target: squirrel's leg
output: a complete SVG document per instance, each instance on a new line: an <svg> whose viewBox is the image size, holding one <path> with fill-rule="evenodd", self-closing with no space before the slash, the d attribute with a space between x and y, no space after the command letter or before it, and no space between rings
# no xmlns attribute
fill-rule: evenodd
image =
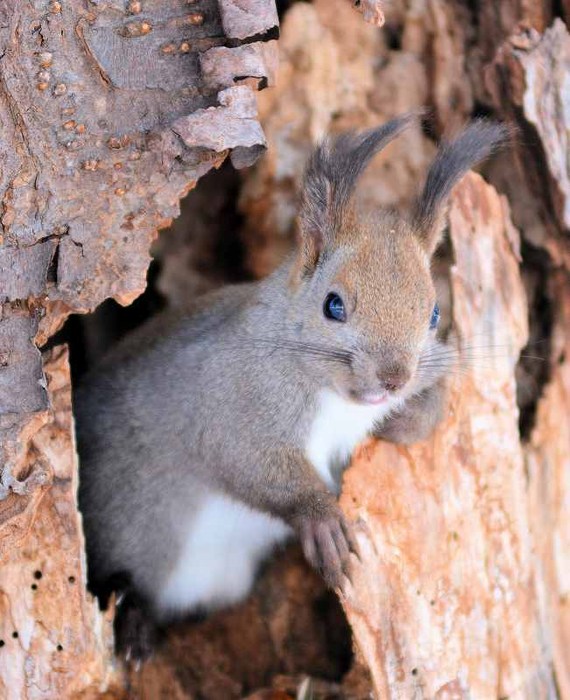
<svg viewBox="0 0 570 700"><path fill-rule="evenodd" d="M409 398L404 405L401 410L391 415L382 423L377 424L372 432L375 437L382 438L395 443L412 444L426 439L433 431L442 418L446 395L446 386L444 378L416 395Z"/></svg>
<svg viewBox="0 0 570 700"><path fill-rule="evenodd" d="M334 588L343 588L344 576L349 576L350 552L358 554L357 544L349 524L342 513L335 498L318 475L313 467L300 450L283 446L279 450L271 451L257 456L252 467L237 474L235 470L229 470L223 474L223 486L227 493L238 498L252 507L278 517L288 523L298 535L306 558L323 576L328 585Z"/></svg>

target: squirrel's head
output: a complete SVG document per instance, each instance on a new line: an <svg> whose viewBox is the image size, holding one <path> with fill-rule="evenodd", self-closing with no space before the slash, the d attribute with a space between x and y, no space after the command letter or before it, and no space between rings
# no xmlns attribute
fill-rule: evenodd
<svg viewBox="0 0 570 700"><path fill-rule="evenodd" d="M430 169L423 189L407 219L385 210L363 216L355 210L353 195L357 180L371 158L415 119L414 115L405 115L374 129L357 134L347 133L319 145L310 157L305 175L299 222L300 244L292 271L291 283L295 299L290 310L295 319L295 334L299 344L304 343L316 373L341 394L362 403L380 403L404 397L419 390L434 364L428 357L434 357L439 311L429 263L442 235L448 197L453 187L469 168L488 155L506 136L507 128L490 122L476 121L466 128L455 140L442 144Z"/></svg>

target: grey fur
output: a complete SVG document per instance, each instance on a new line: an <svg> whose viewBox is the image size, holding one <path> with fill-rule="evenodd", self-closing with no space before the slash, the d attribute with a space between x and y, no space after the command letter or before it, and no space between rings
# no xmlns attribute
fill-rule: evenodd
<svg viewBox="0 0 570 700"><path fill-rule="evenodd" d="M287 339L297 349L295 325L272 317L272 309L280 315L289 307L285 267L263 282L226 288L203 299L200 310L188 317L158 317L131 335L76 392L75 411L81 464L80 501L87 536L89 559L94 577L101 581L119 571L129 571L143 594L153 600L182 543L175 523L184 521L184 514L195 510L209 489L220 490L254 507L293 523L305 514L317 520L339 515L335 500L304 458L302 444L314 404L315 385L323 384L329 363L338 361L333 357L287 349Z"/></svg>
<svg viewBox="0 0 570 700"><path fill-rule="evenodd" d="M352 194L357 181L371 159L406 128L418 118L413 112L395 118L380 126L361 132L346 132L334 138L326 138L315 148L307 164L302 188L303 196L300 218L305 230L315 236L324 237L327 230L341 225L343 215L350 203Z"/></svg>
<svg viewBox="0 0 570 700"><path fill-rule="evenodd" d="M416 229L424 231L427 238L438 239L443 209L453 187L469 169L490 155L505 142L512 130L504 125L481 119L473 122L454 139L441 144L435 159L429 170L424 188L415 208L413 225Z"/></svg>
<svg viewBox="0 0 570 700"><path fill-rule="evenodd" d="M307 559L321 569L330 586L340 586L356 543L335 499L304 454L320 391L328 388L356 398L366 390L383 386L384 373L412 377L398 394L405 403L401 411L376 429L378 434L408 442L428 434L439 418L443 401L443 381L453 357L428 328L435 297L423 235L390 213L369 220L351 219L349 228L327 239L327 258L307 275L295 276L304 246L269 277L261 282L228 287L203 298L190 313L176 317L165 313L132 334L85 381L75 395L75 412L81 465L79 494L86 532L91 581L96 588L116 573L127 572L136 591L153 606L178 558L202 504L213 494L220 494L286 521L300 537ZM319 148L309 163L307 198L329 218L331 204L319 183L330 183L338 206L346 207L357 176L373 153L407 124L409 116L362 135L342 137L333 148ZM436 161L420 211L422 219L429 217L454 178L481 152L481 124L460 142L469 147L467 158L458 158L455 145ZM350 312L347 323L336 323L324 318L321 305L331 287L343 294ZM452 162L451 175L441 174L443 164Z"/></svg>

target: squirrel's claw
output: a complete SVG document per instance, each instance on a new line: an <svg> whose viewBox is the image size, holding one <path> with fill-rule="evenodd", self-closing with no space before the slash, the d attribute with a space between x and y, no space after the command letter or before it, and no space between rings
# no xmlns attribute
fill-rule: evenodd
<svg viewBox="0 0 570 700"><path fill-rule="evenodd" d="M330 517L325 520L304 520L300 528L300 539L305 556L311 565L319 571L330 588L344 590L345 579L351 580L350 556L351 552L358 553L358 547L349 525L341 514L336 517Z"/></svg>

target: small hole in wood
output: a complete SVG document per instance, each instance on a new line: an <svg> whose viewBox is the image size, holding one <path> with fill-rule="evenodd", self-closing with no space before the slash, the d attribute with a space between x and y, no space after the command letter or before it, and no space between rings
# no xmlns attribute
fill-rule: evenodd
<svg viewBox="0 0 570 700"><path fill-rule="evenodd" d="M38 580L42 578L43 575L41 571L40 570L36 570L34 573L34 578Z"/></svg>
<svg viewBox="0 0 570 700"><path fill-rule="evenodd" d="M58 644L56 648L57 650L57 651L61 652L63 649L62 645L60 644Z"/></svg>
<svg viewBox="0 0 570 700"><path fill-rule="evenodd" d="M31 585L31 589L35 591L39 587L35 583Z"/></svg>
<svg viewBox="0 0 570 700"><path fill-rule="evenodd" d="M76 580L74 576L69 576L68 578L68 582L72 584L75 583L75 579Z"/></svg>
<svg viewBox="0 0 570 700"><path fill-rule="evenodd" d="M413 676L417 675L418 672L417 668L413 668L411 672Z"/></svg>
<svg viewBox="0 0 570 700"><path fill-rule="evenodd" d="M0 638L0 648L4 646L5 644L4 640L1 640Z"/></svg>
<svg viewBox="0 0 570 700"><path fill-rule="evenodd" d="M19 635L17 631L15 631L12 633L12 637L15 639L19 637Z"/></svg>

